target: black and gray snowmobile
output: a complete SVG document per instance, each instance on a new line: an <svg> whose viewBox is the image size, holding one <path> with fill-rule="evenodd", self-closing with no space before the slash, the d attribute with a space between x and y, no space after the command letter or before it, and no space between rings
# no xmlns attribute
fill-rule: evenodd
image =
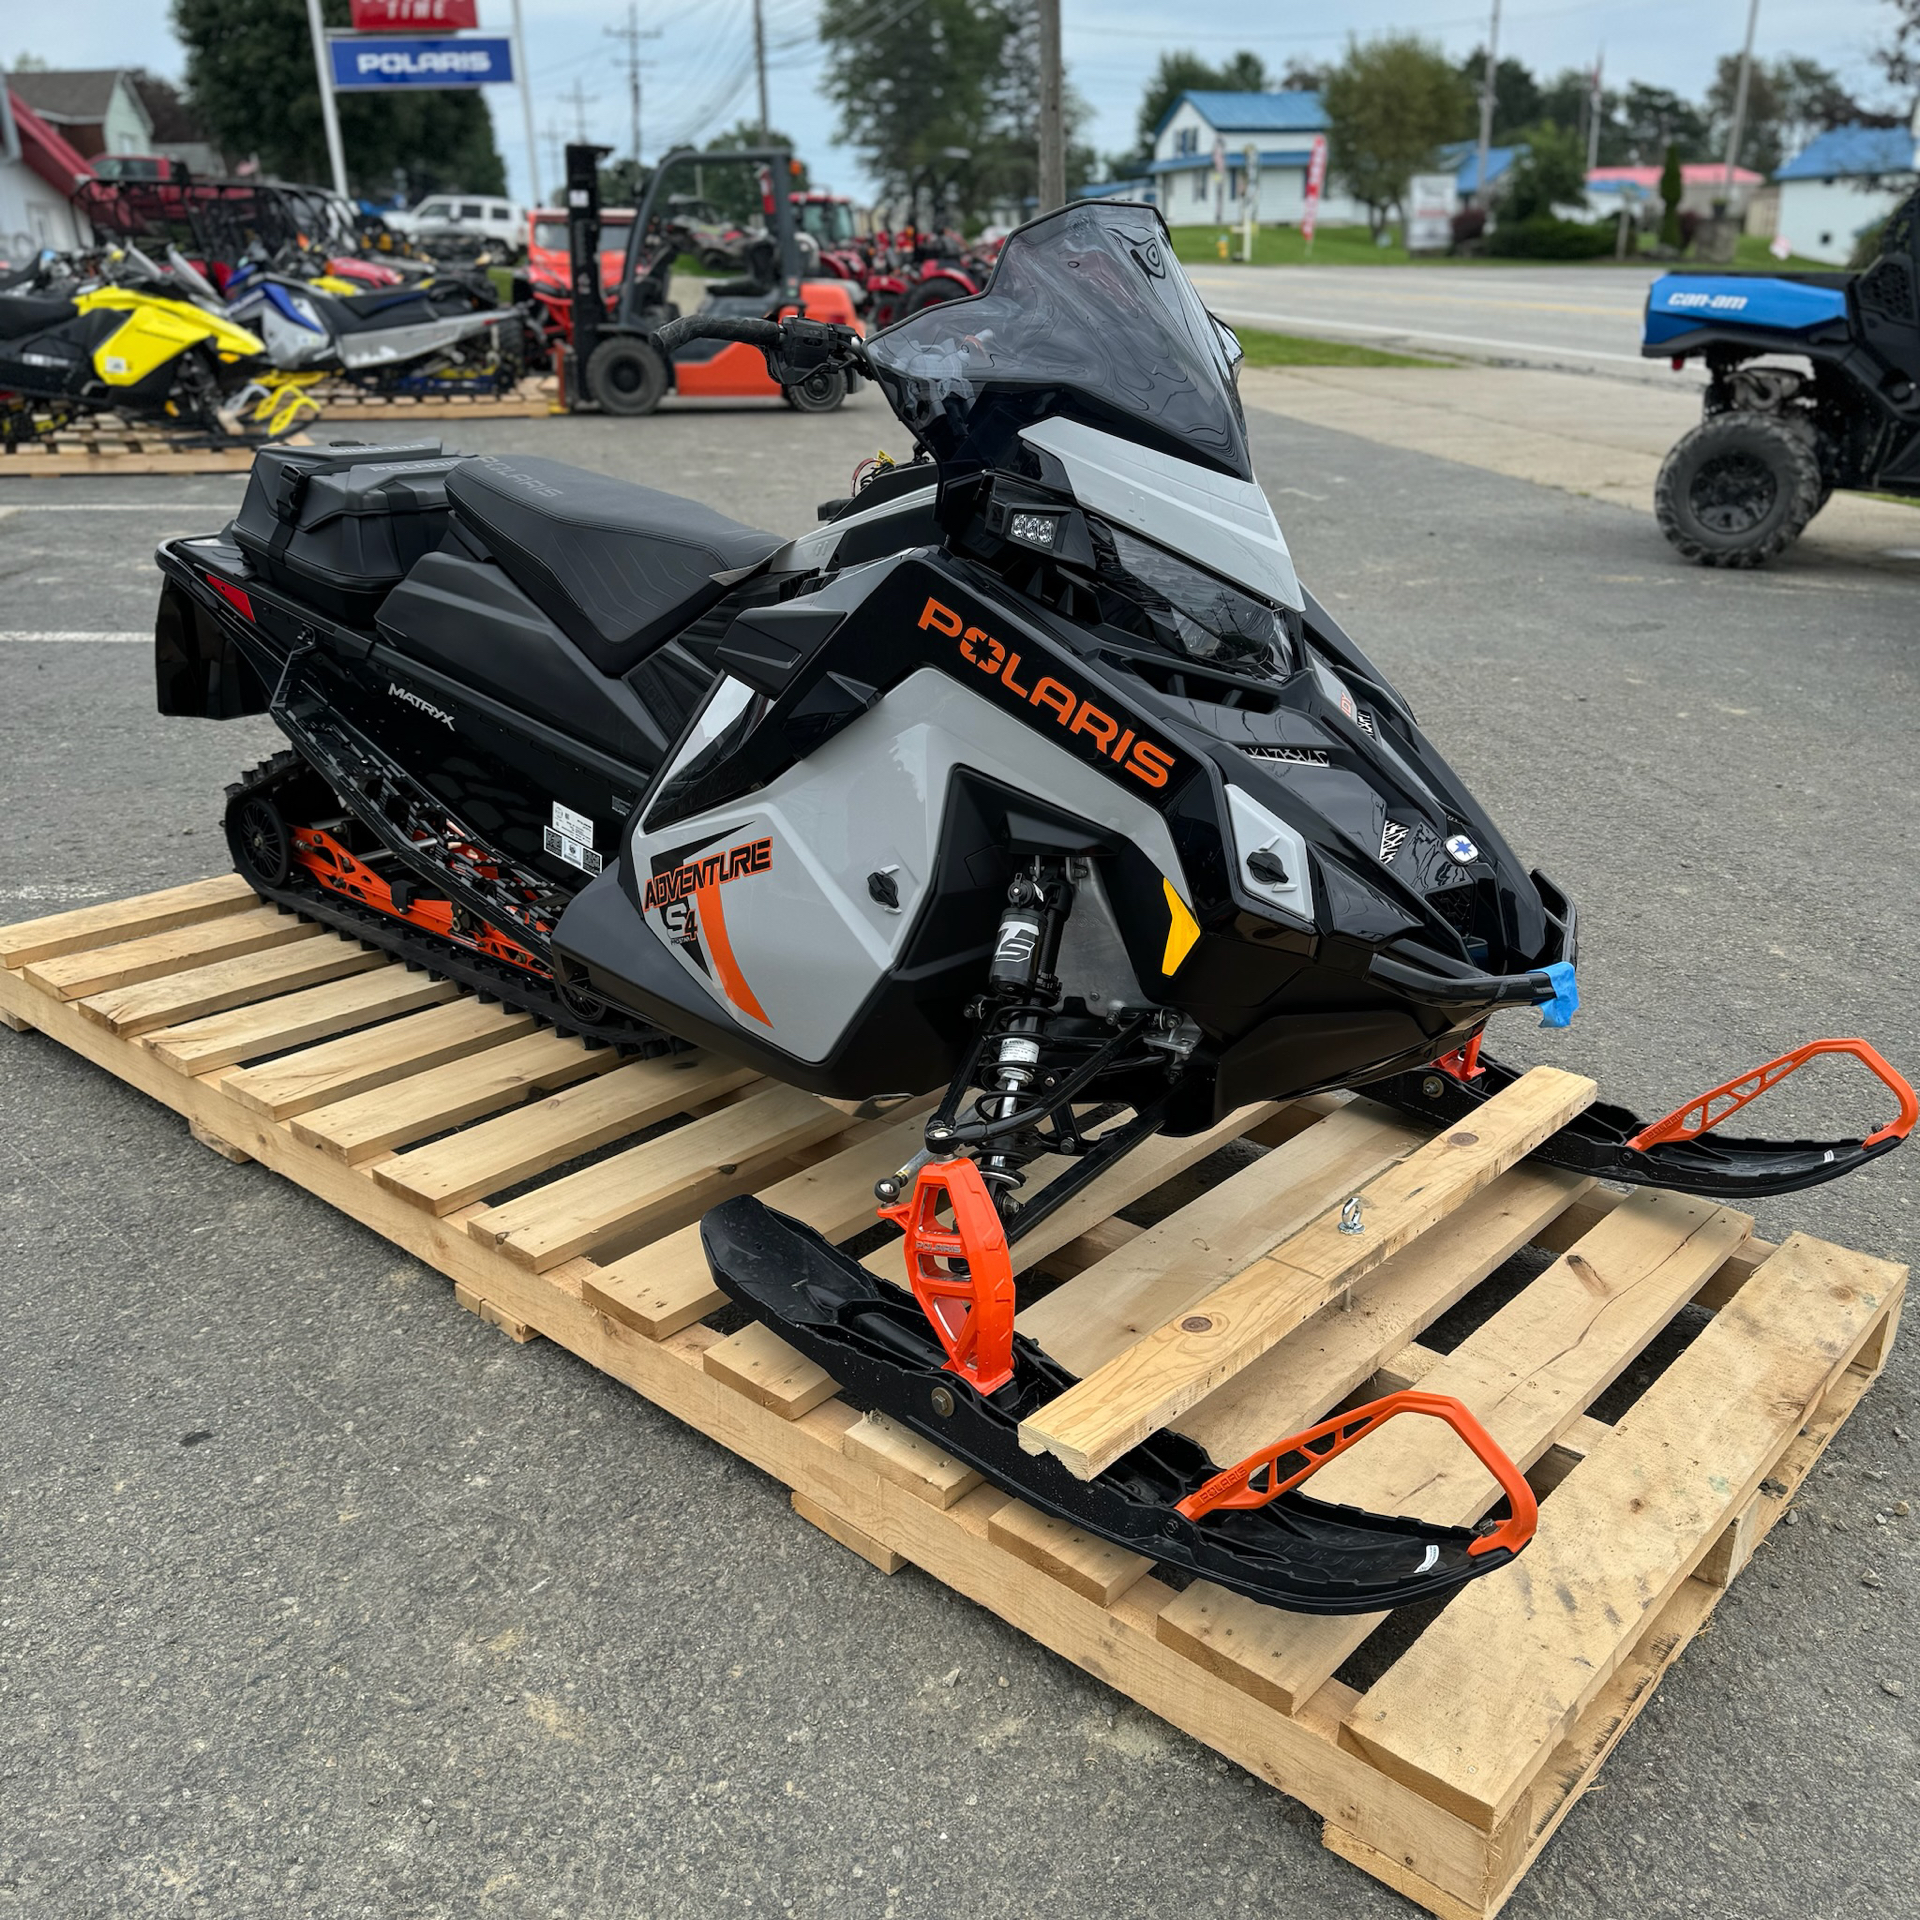
<svg viewBox="0 0 1920 1920"><path fill-rule="evenodd" d="M1011 1245L1146 1135L1200 1131L1248 1103L1350 1086L1439 1124L1465 1117L1515 1077L1480 1049L1493 1012L1531 1006L1563 1025L1576 1004L1574 907L1542 874L1527 872L1378 671L1300 583L1248 456L1232 335L1205 312L1152 209L1103 203L1050 214L1011 237L984 294L931 308L867 342L825 323L695 316L666 332L755 344L783 386L830 365L875 379L918 445L794 540L737 524L691 502L528 456L462 458L432 446L275 448L260 455L239 517L220 535L165 542L157 646L163 713L271 713L292 749L232 788L226 825L239 869L262 894L614 1046L702 1045L836 1099L936 1093L921 1158L881 1185L921 1301L751 1198L714 1209L704 1235L719 1282L841 1382L1043 1509L1230 1588L1306 1611L1368 1611L1444 1591L1511 1558L1532 1530L1526 1484L1456 1403L1400 1395L1291 1438L1223 1474L1193 1443L1162 1433L1086 1483L1018 1448L1018 1420L1071 1382L1014 1329ZM1908 1086L1861 1041L1821 1041L1647 1125L1618 1107L1593 1106L1536 1157L1605 1177L1741 1198L1826 1181L1892 1148L1920 1113ZM1450 1420L1501 1479L1510 1510L1479 1529L1441 1527L1316 1503L1298 1483L1374 1423L1409 1407ZM1816 1050L1861 1057L1898 1097L1899 1116L1863 1141L1726 1141L1710 1130Z"/></svg>

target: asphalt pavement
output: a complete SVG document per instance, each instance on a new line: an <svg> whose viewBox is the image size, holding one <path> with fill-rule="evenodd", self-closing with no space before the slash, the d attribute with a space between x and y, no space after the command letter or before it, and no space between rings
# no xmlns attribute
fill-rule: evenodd
<svg viewBox="0 0 1920 1920"><path fill-rule="evenodd" d="M1669 382L1674 378L1664 360L1642 361L1638 351L1647 287L1663 268L1635 263L1565 266L1488 264L1405 268L1200 266L1189 270L1209 305L1231 323L1355 341L1388 349L1424 350L1476 360L1579 370Z"/></svg>
<svg viewBox="0 0 1920 1920"><path fill-rule="evenodd" d="M9 1353L0 1412L0 1915L373 1917L1058 1916L1063 1920L1406 1915L1405 1902L1320 1849L1316 1820L912 1568L889 1580L793 1516L779 1486L549 1344L520 1349L455 1306L446 1282L256 1165L232 1166L190 1142L179 1119L37 1036L0 1033L0 1296ZM1580 903L1584 1010L1566 1036L1503 1016L1498 1051L1578 1067L1647 1113L1814 1034L1862 1032L1915 1069L1918 622L1911 581L1806 551L1753 576L1684 567L1641 513L1256 411L1253 442L1304 576L1389 674L1516 844ZM1674 1670L1506 1911L1517 1920L1762 1920L1911 1914L1920 1672L1917 1519L1875 1517L1919 1496L1915 1359L1903 1346L1796 1506ZM239 481L0 483L0 920L181 881L221 867L220 788L269 745L264 724L158 721L142 645L6 635L141 632L151 618L155 537L219 524ZM464 445L542 451L699 496L748 520L798 531L861 455L904 439L871 394L829 420L761 412L471 427ZM1920 1151L1907 1149L1845 1183L1761 1207L1762 1231L1796 1226L1903 1260L1914 1254ZM1784 1126L1884 1117L1824 1062L1782 1091Z"/></svg>

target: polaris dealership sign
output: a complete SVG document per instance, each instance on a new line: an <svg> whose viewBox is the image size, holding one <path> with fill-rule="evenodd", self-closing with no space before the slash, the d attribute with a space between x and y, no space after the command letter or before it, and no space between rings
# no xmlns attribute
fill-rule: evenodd
<svg viewBox="0 0 1920 1920"><path fill-rule="evenodd" d="M329 35L333 86L339 91L383 89L397 87L466 88L514 82L510 39L484 35L420 38L381 33L374 35Z"/></svg>

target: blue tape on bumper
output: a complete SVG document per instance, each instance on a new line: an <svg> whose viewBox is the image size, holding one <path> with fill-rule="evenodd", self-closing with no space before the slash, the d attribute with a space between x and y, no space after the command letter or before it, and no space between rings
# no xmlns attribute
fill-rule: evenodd
<svg viewBox="0 0 1920 1920"><path fill-rule="evenodd" d="M1565 961L1551 964L1544 970L1556 989L1556 997L1542 1006L1542 1025L1554 1028L1567 1028L1580 1003L1574 964Z"/></svg>

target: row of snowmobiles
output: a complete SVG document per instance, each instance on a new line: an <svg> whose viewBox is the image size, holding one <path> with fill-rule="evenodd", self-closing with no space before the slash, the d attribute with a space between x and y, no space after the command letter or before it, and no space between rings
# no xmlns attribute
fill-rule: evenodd
<svg viewBox="0 0 1920 1920"><path fill-rule="evenodd" d="M386 392L428 393L514 386L525 372L525 344L519 311L500 307L484 275L407 278L389 269L391 284L371 286L332 270L341 263L247 257L226 278L224 293L172 245L158 259L130 243L87 256L46 255L0 281L0 446L53 435L101 411L152 419L210 437L282 438L313 420L320 409L311 390L324 381L345 381Z"/></svg>
<svg viewBox="0 0 1920 1920"><path fill-rule="evenodd" d="M1578 1003L1576 908L1544 873L1526 868L1376 666L1302 583L1252 466L1236 386L1239 343L1202 305L1153 208L1095 201L1048 214L1010 237L982 294L935 305L864 341L850 326L705 312L661 327L662 352L704 339L751 346L783 389L827 372L874 381L916 444L796 538L740 524L687 500L539 458L348 445L263 450L239 515L225 529L160 545L159 710L213 719L268 713L288 745L230 787L224 825L237 868L262 896L604 1044L648 1054L697 1045L838 1101L927 1100L923 1151L878 1185L879 1218L902 1234L911 1292L752 1196L724 1202L702 1224L717 1284L831 1375L851 1402L883 1411L1026 1502L1186 1575L1302 1612L1365 1613L1439 1595L1508 1564L1534 1527L1527 1483L1461 1405L1432 1394L1372 1402L1228 1465L1163 1431L1090 1478L1018 1445L1019 1422L1073 1383L1061 1365L1016 1329L1021 1238L1152 1134L1191 1135L1254 1103L1351 1088L1438 1126L1466 1123L1516 1077L1482 1043L1492 1015L1526 1007L1563 1026ZM1913 1089L1863 1041L1818 1041L1652 1121L1594 1104L1533 1157L1600 1177L1742 1200L1829 1181L1893 1150L1920 1117ZM1393 1413L1444 1418L1492 1470L1506 1498L1481 1525L1457 1528L1318 1502L1304 1487L1319 1465ZM1813 1056L1835 1051L1876 1073L1895 1112L1863 1139L1731 1139L1719 1124Z"/></svg>

